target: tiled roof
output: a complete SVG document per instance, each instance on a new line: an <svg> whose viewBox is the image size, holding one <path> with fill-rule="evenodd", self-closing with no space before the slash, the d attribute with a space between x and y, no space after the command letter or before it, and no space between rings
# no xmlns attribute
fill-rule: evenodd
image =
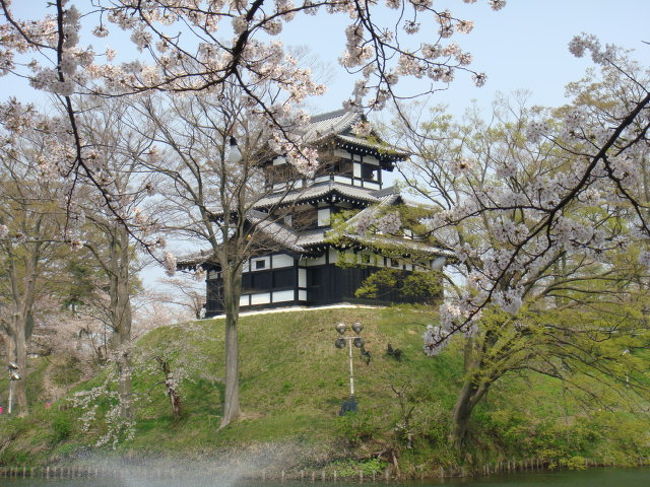
<svg viewBox="0 0 650 487"><path fill-rule="evenodd" d="M291 229L274 220L267 219L268 215L262 212L252 210L247 213L246 219L251 223L257 225L256 229L265 236L282 247L291 250L298 252L304 252L305 250L302 246L298 244L298 234ZM202 264L209 260L214 254L211 249L205 249L189 254L177 257L177 266L180 268L197 266Z"/></svg>
<svg viewBox="0 0 650 487"><path fill-rule="evenodd" d="M353 124L361 120L361 114L343 109L314 116L312 116L310 125L306 129L303 136L305 143L311 144L323 139L331 135L339 134L349 130Z"/></svg>
<svg viewBox="0 0 650 487"><path fill-rule="evenodd" d="M453 258L454 254L452 251L414 240L391 236L379 235L371 235L369 236L345 233L345 237L352 241L357 242L362 245L369 246L380 246L386 248L393 248L406 249L431 255L442 256Z"/></svg>
<svg viewBox="0 0 650 487"><path fill-rule="evenodd" d="M188 254L182 255L177 257L177 266L180 268L194 266L203 264L213 256L213 249L204 249Z"/></svg>
<svg viewBox="0 0 650 487"><path fill-rule="evenodd" d="M381 141L378 142L371 139L349 135L339 134L335 137L344 142L354 145L368 148L377 151L379 155L383 155L385 157L391 157L399 160L408 158L410 154L406 152L396 150L396 149Z"/></svg>
<svg viewBox="0 0 650 487"><path fill-rule="evenodd" d="M270 239L275 242L284 247L294 251L303 252L304 250L298 243L298 234L291 229L276 221L269 219L269 215L259 211L251 210L247 215L247 219L252 223L257 225L257 229Z"/></svg>
<svg viewBox="0 0 650 487"><path fill-rule="evenodd" d="M379 209L388 206L393 205L400 197L399 193L394 192L388 193L383 193L382 191L381 196L374 196L376 197L376 205L367 207L362 210L349 219L347 223L349 228L354 222L362 219L366 217L371 217ZM375 192L376 195L380 192Z"/></svg>
<svg viewBox="0 0 650 487"><path fill-rule="evenodd" d="M452 257L453 253L444 249L406 238L386 235L362 235L354 232L354 228L355 222L364 218L372 218L374 213L384 208L395 204L401 196L393 190L393 192L383 191L374 192L378 200L378 204L374 206L370 206L362 210L348 220L347 225L348 230L342 235L345 238L363 245L404 248L428 254Z"/></svg>
<svg viewBox="0 0 650 487"><path fill-rule="evenodd" d="M322 184L318 184L302 189L293 191L286 194L272 195L261 199L256 203L256 207L261 208L279 204L287 204L319 198L335 192L343 196L354 198L373 203L379 203L381 199L376 196L379 192L371 189L352 186L345 184L333 182ZM385 190L381 190L383 195L384 192L395 188L388 188Z"/></svg>
<svg viewBox="0 0 650 487"><path fill-rule="evenodd" d="M308 230L310 231L301 232L298 238L298 244L303 247L321 244L325 243L326 239L326 230L321 229Z"/></svg>
<svg viewBox="0 0 650 487"><path fill-rule="evenodd" d="M305 129L303 136L303 142L307 144L316 144L329 138L333 138L343 143L365 148L374 153L381 159L396 160L406 159L409 155L408 153L396 150L382 141L373 139L368 137L359 137L354 135L351 130L353 125L364 118L360 113L349 110L342 109L335 111L312 116L310 123Z"/></svg>

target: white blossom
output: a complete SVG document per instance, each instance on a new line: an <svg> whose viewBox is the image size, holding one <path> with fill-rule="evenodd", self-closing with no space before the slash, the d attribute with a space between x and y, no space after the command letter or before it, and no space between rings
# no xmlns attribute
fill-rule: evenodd
<svg viewBox="0 0 650 487"><path fill-rule="evenodd" d="M358 122L352 126L352 130L355 135L362 137L366 137L371 134L372 128L369 122L363 120Z"/></svg>
<svg viewBox="0 0 650 487"><path fill-rule="evenodd" d="M466 20L462 20L457 23L456 28L458 32L465 33L469 33L473 30L474 26L474 22Z"/></svg>
<svg viewBox="0 0 650 487"><path fill-rule="evenodd" d="M402 226L402 222L399 213L395 211L396 212L389 212L383 215L377 220L375 225L377 230L380 232L388 234L395 234L401 230Z"/></svg>
<svg viewBox="0 0 650 487"><path fill-rule="evenodd" d="M173 253L169 252L164 253L163 263L164 267L168 276L172 276L175 274L177 267L177 262L176 258Z"/></svg>
<svg viewBox="0 0 650 487"><path fill-rule="evenodd" d="M206 270L202 267L198 267L195 272L194 275L194 279L199 282L201 282L205 281L207 274Z"/></svg>
<svg viewBox="0 0 650 487"><path fill-rule="evenodd" d="M448 343L447 338L448 336L440 326L428 325L424 333L423 338L424 343L423 350L427 356L436 356L442 352Z"/></svg>
<svg viewBox="0 0 650 487"><path fill-rule="evenodd" d="M418 32L420 28L420 23L414 21L408 20L404 22L404 29L406 33L410 34L414 34Z"/></svg>
<svg viewBox="0 0 650 487"><path fill-rule="evenodd" d="M477 87L481 87L484 86L487 80L487 75L484 73L478 73L474 75L473 76L474 82Z"/></svg>
<svg viewBox="0 0 650 487"><path fill-rule="evenodd" d="M519 310L522 304L522 299L523 289L519 288L509 289L505 291L495 291L493 294L493 301L505 311L511 314L516 314Z"/></svg>
<svg viewBox="0 0 650 487"><path fill-rule="evenodd" d="M105 37L109 35L109 32L104 25L99 25L93 30L93 34L97 37L101 38Z"/></svg>

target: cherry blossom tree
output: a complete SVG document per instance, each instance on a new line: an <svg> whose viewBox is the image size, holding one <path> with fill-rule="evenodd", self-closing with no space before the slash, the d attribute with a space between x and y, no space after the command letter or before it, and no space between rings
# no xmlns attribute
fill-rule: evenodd
<svg viewBox="0 0 650 487"><path fill-rule="evenodd" d="M155 150L142 162L152 173L163 176L158 188L162 198L156 203L156 212L164 222L164 229L174 235L193 240L203 246L201 251L178 262L181 267L195 269L200 280L204 279L206 270L219 271L221 286L219 294L226 317L226 361L224 414L221 426L225 426L239 416L239 387L238 320L243 266L252 255L285 245L290 246L296 243L289 241L278 242L273 225L281 216L275 212L300 175L314 173L313 149L294 150L286 141L288 137L297 141L301 134L297 129L307 121L306 113L292 121L292 113L283 123L288 135L282 135L248 104L248 97L233 87L216 94L208 94L143 98L136 107L140 114L131 121L133 128L147 126L145 130L154 132ZM282 153L287 161L286 170L294 175L284 189L278 192L266 184L263 163ZM176 270L178 260L168 253L165 262L170 275ZM267 91L256 96L277 97L277 91ZM263 200L268 200L261 210Z"/></svg>
<svg viewBox="0 0 650 487"><path fill-rule="evenodd" d="M174 276L176 277L162 279L158 282L170 291L155 292L151 297L156 304L166 303L170 306L176 306L185 312L185 320L194 319L200 319L204 317L206 298L205 287L203 283L199 283L193 275L192 278L183 278L183 276Z"/></svg>
<svg viewBox="0 0 650 487"><path fill-rule="evenodd" d="M63 241L62 233L63 215L58 206L58 201L65 189L58 178L48 179L47 174L42 173L38 162L47 158L49 147L47 138L39 137L32 139L26 135L0 148L0 329L7 337L7 358L18 366L21 379L14 382L18 412L23 415L29 411L25 384L28 376L27 357L28 345L39 310L38 302L40 297L54 291L58 277L61 256L59 251Z"/></svg>
<svg viewBox="0 0 650 487"><path fill-rule="evenodd" d="M344 30L347 42L340 64L359 79L348 105L360 110L383 108L388 101L413 96L412 92L400 92L397 81L404 76L422 79L422 94L428 94L452 81L457 72L468 72L480 86L485 82L485 75L470 70L471 55L449 40L456 32L466 33L472 30L473 22L458 18L449 10L437 9L430 0L389 1L381 4L344 0L295 3L291 0L240 2L145 0L95 0L81 7L67 0L43 1L43 16L37 8L34 18L17 18L11 0L0 0L3 22L0 26L0 75L24 77L36 89L53 93L66 116L45 127L39 127L39 118L32 107L24 107L12 99L2 107L2 122L7 132L16 132L25 128L47 130L56 141L46 165L76 183L83 178L98 188L105 208L127 226L130 222L121 200L113 198L101 171L96 168L98 149L81 126L81 109L73 95L128 96L161 91L180 94L190 92L223 93L226 88L239 90L241 101L271 131L274 144L298 166L313 168L317 161L317 152L303 147L300 138L293 137L291 128L305 116L297 107L306 97L321 94L325 87L313 81L310 71L302 67L274 37L281 33L283 25L302 15L347 15L350 20ZM101 39L128 36L139 54L121 63L115 62L115 51L97 52L89 45L82 45L82 23ZM422 23L436 26L437 33L423 38L417 34ZM398 22L390 14L385 25L380 21L382 11L398 12ZM505 0L489 0L490 6L497 11L505 5ZM234 414L227 413L225 418L235 417L239 402L232 400ZM227 397L234 397L232 386L227 386ZM169 253L165 260L171 266L174 257ZM267 90L280 95L267 97Z"/></svg>
<svg viewBox="0 0 650 487"><path fill-rule="evenodd" d="M542 159L550 150L559 160L553 169L541 172L524 186L498 184L469 190L463 195L446 188L442 180L437 182L435 192L419 192L431 198L441 209L430 222L430 229L455 251L461 260L478 250L471 244L462 240L448 241L443 237L450 228L491 215L506 219L501 237L512 239L513 246L505 252L478 252L486 270L476 277L475 295L460 304L464 316L449 316L450 335L463 331L486 304L495 302L514 309L520 301L523 288L511 285L508 276L518 273L533 272L548 265L557 249L580 240L583 246L590 246L593 239L602 242L602 236L564 217L565 208L586 201L594 201L597 206L605 196L611 196L618 206L629 207L632 232L625 242L638 241L645 242L650 234L647 219L648 198L641 180L632 175L647 161L650 120L650 94L647 74L624 57L620 50L612 46L602 47L592 36L582 35L572 41L570 49L578 55L591 50L593 61L601 65L601 79L569 86L576 98L572 104L545 115L528 113L520 136L531 144L546 143L530 155ZM502 152L508 153L509 147L493 155L495 162L486 175L496 174L501 179L518 176L517 158L508 159ZM446 170L461 174L473 170L475 160L464 155L460 147L440 155L448 160ZM528 223L525 227L510 214L524 214ZM429 178L438 179L429 168L426 173ZM645 260L646 253L642 252L640 258ZM601 99L594 97L595 93L602 95Z"/></svg>
<svg viewBox="0 0 650 487"><path fill-rule="evenodd" d="M66 231L70 236L74 235L96 279L90 283L96 296L85 308L84 312L103 322L111 332L110 347L119 374L118 391L124 415L131 415L131 378L130 352L132 344L132 323L133 315L132 296L137 293L139 282L137 274L144 264L138 257L138 243L144 243L150 251L160 248L161 242L156 235L156 222L148 217L146 204L154 184L149 174L145 175L139 160L150 150L151 140L129 129L124 121L126 106L121 99L88 98L77 103L84 111L78 118L79 131L87 142L87 149L92 166L87 167L93 179L102 182L102 192L98 191L91 179L83 175L72 190L67 210L68 218Z"/></svg>
<svg viewBox="0 0 650 487"><path fill-rule="evenodd" d="M459 71L469 74L480 87L487 77L470 69L471 55L449 40L454 34L471 32L474 22L456 17L450 10L435 6L431 0L389 0L379 3L366 3L355 0L294 1L284 0L242 2L238 1L94 0L83 5L67 0L45 1L34 6L34 18L17 18L11 0L0 0L0 75L26 78L33 88L55 94L67 117L54 127L67 150L53 156L50 163L66 175L82 173L101 190L104 184L92 172L92 157L78 122L80 112L73 94L101 94L111 96L125 96L156 91L179 93L217 91L226 85L235 86L247 96L252 107L282 134L286 134L284 122L287 111L293 112L304 97L321 94L325 88L313 81L311 73L287 53L280 39L284 24L307 15L347 15L347 26L340 31L347 41L339 63L358 80L348 104L359 109L381 109L391 100L414 97L414 93L400 90L398 80L404 76L421 80L421 94L429 94L451 82ZM123 62L117 62L115 51L97 52L81 38L82 25L99 38L118 39L129 37L137 53L133 58L122 52ZM279 107L258 95L259 84L270 84L291 101ZM12 126L37 123L26 113L10 110L2 123ZM506 0L488 0L493 10L503 9ZM299 151L304 148L288 137L286 142ZM105 198L105 206L118 212L110 198Z"/></svg>
<svg viewBox="0 0 650 487"><path fill-rule="evenodd" d="M588 37L596 60L606 62L600 79L580 82L569 87L576 97L574 104L555 110L526 107L525 103L500 102L488 124L475 112L461 124L443 113L423 125L418 137L410 136L411 151L419 155L405 175L411 188L434 206L427 222L432 238L455 253L452 265L460 277L455 286L449 286L440 313L440 325L430 327L425 336L425 353L436 356L456 334L465 339L466 376L453 413L452 441L458 446L466 439L471 413L495 382L509 372L526 368L571 382L577 373L620 385L628 370L635 381L643 365L631 350L647 347L648 333L642 314L647 304L646 227L648 142L648 94L645 79L612 48L602 50ZM644 389L637 381L636 391Z"/></svg>
<svg viewBox="0 0 650 487"><path fill-rule="evenodd" d="M183 409L182 389L185 384L201 379L216 380L206 374L206 364L210 362L211 358L207 352L205 345L214 342L216 338L208 333L209 328L203 325L183 323L161 328L141 341L136 354L135 361L139 374L152 376L160 379L159 384L163 386L169 401L173 419L178 420L182 417ZM183 338L179 340L178 334L183 333Z"/></svg>

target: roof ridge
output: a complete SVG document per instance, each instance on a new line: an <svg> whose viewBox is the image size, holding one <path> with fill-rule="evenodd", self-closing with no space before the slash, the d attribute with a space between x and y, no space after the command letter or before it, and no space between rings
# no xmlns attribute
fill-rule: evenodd
<svg viewBox="0 0 650 487"><path fill-rule="evenodd" d="M343 108L336 110L332 111L318 114L311 116L310 121L311 123L318 122L342 116L351 110Z"/></svg>
<svg viewBox="0 0 650 487"><path fill-rule="evenodd" d="M372 193L375 197L379 198L390 195L397 194L395 195L400 195L399 189L397 185L393 184L391 186L377 190L376 190Z"/></svg>

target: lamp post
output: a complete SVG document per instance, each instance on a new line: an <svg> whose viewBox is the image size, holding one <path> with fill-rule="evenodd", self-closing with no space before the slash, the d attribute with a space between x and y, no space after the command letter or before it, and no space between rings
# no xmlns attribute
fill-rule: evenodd
<svg viewBox="0 0 650 487"><path fill-rule="evenodd" d="M13 403L14 385L15 381L22 379L18 373L19 368L17 364L13 362L9 362L7 367L9 372L9 387L8 408L7 413L10 414L12 413Z"/></svg>
<svg viewBox="0 0 650 487"><path fill-rule="evenodd" d="M346 348L346 342L348 347L349 369L349 379L350 395L348 399L343 402L339 415L343 415L348 412L357 410L357 402L355 396L354 376L353 355L353 346L361 349L364 345L364 341L359 335L363 329L362 323L355 322L350 328L344 323L338 323L335 327L340 336L335 341L335 346L340 349ZM351 335L345 335L349 328L354 333Z"/></svg>

